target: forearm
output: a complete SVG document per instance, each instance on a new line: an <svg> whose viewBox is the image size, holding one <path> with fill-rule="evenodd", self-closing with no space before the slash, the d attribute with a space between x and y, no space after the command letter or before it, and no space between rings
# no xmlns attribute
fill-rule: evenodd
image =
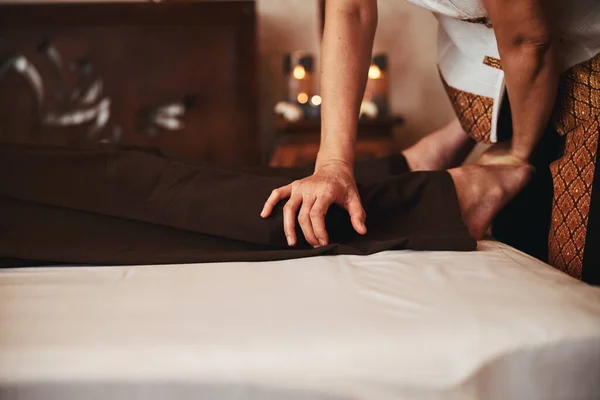
<svg viewBox="0 0 600 400"><path fill-rule="evenodd" d="M377 5L376 0L351 1L345 0L331 0L327 2L326 19L322 48L321 68L322 122L321 145L317 159L316 168L332 162L344 162L350 169L353 164L359 111L365 87L377 22Z"/></svg>
<svg viewBox="0 0 600 400"><path fill-rule="evenodd" d="M513 137L511 145L511 152L513 156L524 161L528 161L542 136L550 118L556 100L559 77L559 69L556 61L557 45L555 37L555 21L561 2L557 0L483 0L493 26L505 76L506 85L511 108L513 123Z"/></svg>
<svg viewBox="0 0 600 400"><path fill-rule="evenodd" d="M513 129L513 137L511 147L511 153L516 157L523 160L529 160L541 138L549 122L556 100L559 81L559 70L556 60L556 44L550 40L542 43L527 43L507 47L501 54L508 94L511 106Z"/></svg>

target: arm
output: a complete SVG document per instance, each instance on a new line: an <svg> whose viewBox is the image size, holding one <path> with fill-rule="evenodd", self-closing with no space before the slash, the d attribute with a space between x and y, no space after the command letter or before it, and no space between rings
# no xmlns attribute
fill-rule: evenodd
<svg viewBox="0 0 600 400"><path fill-rule="evenodd" d="M325 165L337 162L342 164L351 170L353 165L359 110L365 88L377 22L377 0L328 0L326 4L326 19L322 47L321 67L322 121L321 144L316 165L316 170Z"/></svg>
<svg viewBox="0 0 600 400"><path fill-rule="evenodd" d="M367 230L365 223L366 215L361 203L353 175L353 167L359 109L364 92L377 22L377 0L328 0L326 6L326 18L322 49L322 121L321 144L313 175L274 190L264 205L261 215L265 219L271 215L276 204L283 199L289 198L283 210L285 235L290 246L296 245L297 241L295 230L296 214L305 239L315 247L327 245L329 241L324 218L330 206L336 204L348 211L354 229L360 234L366 234Z"/></svg>
<svg viewBox="0 0 600 400"><path fill-rule="evenodd" d="M483 0L494 28L504 72L508 95L510 100L513 122L513 137L511 147L511 156L521 161L528 161L542 136L551 116L556 99L559 80L559 70L556 59L557 47L552 24L551 0Z"/></svg>

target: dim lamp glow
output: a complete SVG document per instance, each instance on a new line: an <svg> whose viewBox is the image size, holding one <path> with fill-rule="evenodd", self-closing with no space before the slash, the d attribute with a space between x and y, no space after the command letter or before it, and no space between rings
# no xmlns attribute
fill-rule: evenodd
<svg viewBox="0 0 600 400"><path fill-rule="evenodd" d="M307 103L309 98L307 94L305 93L300 93L299 95L298 93L297 99L300 104L305 104Z"/></svg>
<svg viewBox="0 0 600 400"><path fill-rule="evenodd" d="M300 65L296 65L293 70L293 74L294 78L299 79L304 79L306 75L306 72L304 67Z"/></svg>
<svg viewBox="0 0 600 400"><path fill-rule="evenodd" d="M380 68L376 65L371 65L368 72L368 77L371 79L379 79L381 76L381 72Z"/></svg>
<svg viewBox="0 0 600 400"><path fill-rule="evenodd" d="M316 106L317 106L321 105L322 101L322 100L321 96L317 95L316 95L311 98L311 103Z"/></svg>

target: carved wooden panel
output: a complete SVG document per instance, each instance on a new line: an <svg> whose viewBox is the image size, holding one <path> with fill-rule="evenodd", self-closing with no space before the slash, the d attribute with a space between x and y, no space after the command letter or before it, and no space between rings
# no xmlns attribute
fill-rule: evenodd
<svg viewBox="0 0 600 400"><path fill-rule="evenodd" d="M0 5L0 140L68 146L141 146L158 148L165 154L188 160L200 160L223 165L246 165L258 163L260 158L257 123L257 91L255 85L255 11L253 1L226 2L205 1L197 2L13 5Z"/></svg>

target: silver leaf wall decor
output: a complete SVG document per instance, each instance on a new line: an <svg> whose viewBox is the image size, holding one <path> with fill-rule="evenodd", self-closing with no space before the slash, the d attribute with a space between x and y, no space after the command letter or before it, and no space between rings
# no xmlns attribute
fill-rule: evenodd
<svg viewBox="0 0 600 400"><path fill-rule="evenodd" d="M103 95L105 84L102 78L93 76L94 69L91 61L87 57L83 57L70 63L69 72L77 74L77 83L75 87L71 88L69 97L64 101L60 101L55 110L44 110L46 93L43 79L37 68L23 54L17 54L0 62L0 79L12 70L22 76L33 94L38 112L38 118L42 126L50 128L65 128L90 125L85 134L88 140L96 140L102 143L117 143L123 140L124 134L122 127L114 126L109 136L101 135L107 129L111 116L111 98ZM181 130L185 128L184 119L188 110L195 101L193 96L186 96L183 100L163 103L140 112L145 133L149 136L153 136L162 131L172 132ZM52 66L57 83L55 91L50 94L56 99L64 99L64 94L67 90L63 58L59 51L51 42L46 40L38 46L38 51L45 56Z"/></svg>
<svg viewBox="0 0 600 400"><path fill-rule="evenodd" d="M0 66L0 79L10 70L14 70L24 78L34 96L38 112L41 113L44 101L44 97L45 95L43 82L41 76L35 66L31 63L28 60L25 56L18 54L1 63Z"/></svg>

